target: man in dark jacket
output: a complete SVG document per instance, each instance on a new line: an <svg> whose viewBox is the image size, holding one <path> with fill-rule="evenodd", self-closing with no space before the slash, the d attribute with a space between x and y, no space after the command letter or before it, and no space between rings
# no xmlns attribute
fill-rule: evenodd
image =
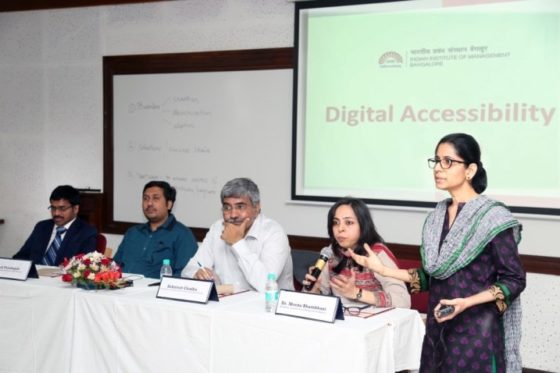
<svg viewBox="0 0 560 373"><path fill-rule="evenodd" d="M13 259L21 259L32 260L34 264L57 266L61 264L65 258L70 258L76 254L94 251L97 245L97 229L77 217L79 211L80 199L79 191L68 185L63 185L55 188L51 194L49 208L53 219L44 220L37 223L28 239L20 250L14 255Z"/></svg>

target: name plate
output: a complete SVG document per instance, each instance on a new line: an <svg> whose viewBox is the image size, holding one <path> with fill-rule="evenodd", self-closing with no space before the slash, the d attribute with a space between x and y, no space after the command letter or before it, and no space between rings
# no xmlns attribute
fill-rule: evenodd
<svg viewBox="0 0 560 373"><path fill-rule="evenodd" d="M338 297L307 293L296 292L287 290L280 290L278 305L276 309L276 314L284 315L320 321L334 323L334 319L344 320L342 305Z"/></svg>
<svg viewBox="0 0 560 373"><path fill-rule="evenodd" d="M156 297L159 298L184 301L200 303L206 303L210 300L219 301L217 292L213 281L200 280L167 276L163 276Z"/></svg>
<svg viewBox="0 0 560 373"><path fill-rule="evenodd" d="M28 277L33 278L38 278L38 276L36 268L32 261L26 260L20 260L4 258L0 258L0 278L11 279L16 280L20 280L25 281Z"/></svg>

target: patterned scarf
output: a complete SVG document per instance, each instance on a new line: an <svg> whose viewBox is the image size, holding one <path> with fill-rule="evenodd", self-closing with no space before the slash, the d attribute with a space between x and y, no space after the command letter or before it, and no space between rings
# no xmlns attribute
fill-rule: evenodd
<svg viewBox="0 0 560 373"><path fill-rule="evenodd" d="M423 268L430 275L438 279L446 279L469 264L480 255L489 242L498 234L513 227L515 241L519 244L521 237L521 225L511 214L506 206L485 196L480 196L466 203L456 218L440 249L439 244L449 200L445 200L438 203L434 211L429 214L424 224L421 251ZM504 314L503 319L505 335L506 360L508 373L521 372L521 360L519 350L521 335L521 315L520 300L518 296L508 308Z"/></svg>

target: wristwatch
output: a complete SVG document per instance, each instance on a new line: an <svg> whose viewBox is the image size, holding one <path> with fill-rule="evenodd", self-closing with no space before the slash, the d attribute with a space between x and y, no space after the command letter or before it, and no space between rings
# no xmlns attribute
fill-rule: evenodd
<svg viewBox="0 0 560 373"><path fill-rule="evenodd" d="M360 300L362 296L362 289L360 288L357 293L356 296L355 300L356 298L356 300Z"/></svg>

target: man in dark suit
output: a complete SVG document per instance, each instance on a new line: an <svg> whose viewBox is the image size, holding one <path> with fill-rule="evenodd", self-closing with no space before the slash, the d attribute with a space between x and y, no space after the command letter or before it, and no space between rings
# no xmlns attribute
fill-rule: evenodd
<svg viewBox="0 0 560 373"><path fill-rule="evenodd" d="M76 254L94 251L97 245L97 229L77 217L79 211L80 199L79 191L68 184L56 187L51 194L49 208L53 219L44 220L37 223L28 239L20 250L14 255L14 259L32 260L34 264L43 264L57 266L61 264L65 258L70 258Z"/></svg>

